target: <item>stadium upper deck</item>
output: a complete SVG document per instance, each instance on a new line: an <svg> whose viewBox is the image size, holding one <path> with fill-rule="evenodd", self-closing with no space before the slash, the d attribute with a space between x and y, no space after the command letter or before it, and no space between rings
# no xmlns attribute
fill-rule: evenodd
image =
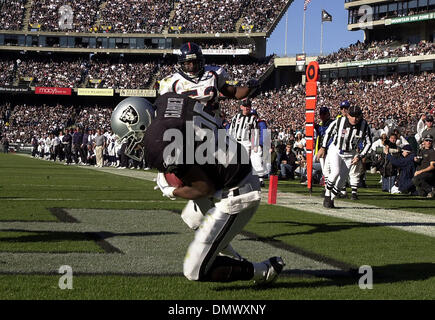
<svg viewBox="0 0 435 320"><path fill-rule="evenodd" d="M352 31L359 30L364 30L365 36L364 42L359 42L348 47L339 49L338 51L322 57L307 57L307 63L316 59L320 65L322 81L333 81L337 79L371 79L377 76L388 76L400 74L418 74L422 72L433 72L435 68L435 0L344 0L344 7L348 12L348 30ZM294 57L275 58L275 64L278 73L282 71L283 67L296 67L296 61ZM281 74L281 78L289 77Z"/></svg>
<svg viewBox="0 0 435 320"><path fill-rule="evenodd" d="M383 40L392 38L413 44L425 40L433 42L435 37L435 0L353 0L345 0L344 8L348 10L348 30L364 30L366 41Z"/></svg>
<svg viewBox="0 0 435 320"><path fill-rule="evenodd" d="M294 0L237 0L215 1L183 0L74 0L14 0L10 1L0 0L0 49L20 50L96 52L105 51L124 53L135 52L163 54L172 53L186 38L212 42L218 40L223 44L228 41L241 47L251 45L256 48L247 52L263 58L266 53L266 39L272 32L286 10ZM228 54L240 54L232 51Z"/></svg>

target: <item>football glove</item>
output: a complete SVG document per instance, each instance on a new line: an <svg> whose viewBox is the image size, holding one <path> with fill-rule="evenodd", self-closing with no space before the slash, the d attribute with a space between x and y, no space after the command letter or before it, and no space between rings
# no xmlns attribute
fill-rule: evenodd
<svg viewBox="0 0 435 320"><path fill-rule="evenodd" d="M174 200L176 199L173 193L176 188L169 185L165 178L164 173L159 172L155 181L157 184L158 185L154 187L154 190L160 189L163 195L163 196L167 197L172 200Z"/></svg>

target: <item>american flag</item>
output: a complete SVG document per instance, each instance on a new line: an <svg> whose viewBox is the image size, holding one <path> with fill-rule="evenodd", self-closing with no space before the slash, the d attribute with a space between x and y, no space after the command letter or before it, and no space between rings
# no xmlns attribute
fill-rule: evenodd
<svg viewBox="0 0 435 320"><path fill-rule="evenodd" d="M307 9L308 4L312 1L310 0L305 0L304 5L304 10L308 10Z"/></svg>

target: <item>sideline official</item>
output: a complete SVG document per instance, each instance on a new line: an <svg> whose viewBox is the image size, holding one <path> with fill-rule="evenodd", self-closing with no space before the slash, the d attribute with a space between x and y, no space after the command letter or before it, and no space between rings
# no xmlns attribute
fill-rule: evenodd
<svg viewBox="0 0 435 320"><path fill-rule="evenodd" d="M334 208L334 200L344 185L349 174L350 166L359 162L367 153L370 149L372 142L372 137L369 125L363 117L361 108L357 106L350 106L347 116L338 118L331 123L326 132L322 143L322 147L319 149L318 156L323 157L326 151L328 141L333 140L328 149L328 155L331 167L331 171L328 177L326 185L325 196L323 206L329 208ZM362 141L364 148L358 153L358 146Z"/></svg>

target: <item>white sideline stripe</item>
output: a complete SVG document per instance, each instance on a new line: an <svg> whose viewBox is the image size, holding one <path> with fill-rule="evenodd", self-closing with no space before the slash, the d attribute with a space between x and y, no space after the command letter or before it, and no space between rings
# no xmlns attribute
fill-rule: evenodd
<svg viewBox="0 0 435 320"><path fill-rule="evenodd" d="M381 208L357 202L350 202L342 201L335 199L334 203L337 208L333 209L323 208L323 198L306 196L292 193L278 193L277 198L277 205L289 208L291 208L344 219L364 223L385 224L385 226L410 232L435 237L435 216L427 214L415 213L406 211L391 209ZM267 196L263 196L263 201L267 201Z"/></svg>
<svg viewBox="0 0 435 320"><path fill-rule="evenodd" d="M323 207L323 199L319 197L313 197L292 193L278 193L277 198L277 205L282 207L291 208L323 215L330 216L363 223L392 224L410 224L408 225L385 225L388 227L394 228L409 232L435 237L435 216L427 214L415 213L407 211L393 209L389 209L368 205L358 202L349 202L341 201L337 199L334 201L337 208L333 209L328 209ZM115 168L98 168L87 166L75 166L80 168L97 170L118 175L127 176L139 179L151 181L155 178L156 174L148 172L135 170L119 170ZM262 203L266 205L268 198L267 193L263 192Z"/></svg>
<svg viewBox="0 0 435 320"><path fill-rule="evenodd" d="M71 184L67 185L59 185L41 184L8 184L8 186L19 186L38 187L76 187L88 189L95 189L95 186L88 186ZM112 190L108 188L107 190L111 191L109 190Z"/></svg>

